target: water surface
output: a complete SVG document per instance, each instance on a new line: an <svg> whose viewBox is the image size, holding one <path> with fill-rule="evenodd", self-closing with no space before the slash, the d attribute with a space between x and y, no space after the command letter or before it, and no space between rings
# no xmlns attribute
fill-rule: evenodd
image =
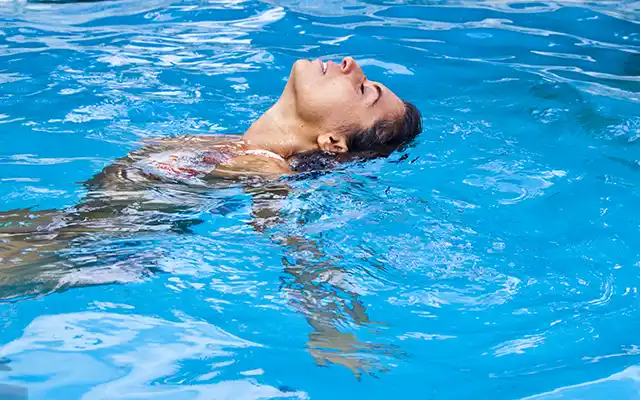
<svg viewBox="0 0 640 400"><path fill-rule="evenodd" d="M356 57L371 79L379 80L422 109L425 131L411 149L389 158L275 186L256 183L250 191L240 185L203 191L177 186L149 189L158 201L183 207L155 213L133 204L117 216L119 231L90 233L39 262L0 273L0 393L28 389L30 399L213 399L387 399L640 398L638 315L640 195L640 4L633 1L215 1L133 0L90 2L0 2L0 210L70 210L92 193L81 183L136 147L141 139L184 134L241 133L278 98L294 59ZM273 193L264 200L276 210L262 230L254 225L252 193Z"/></svg>

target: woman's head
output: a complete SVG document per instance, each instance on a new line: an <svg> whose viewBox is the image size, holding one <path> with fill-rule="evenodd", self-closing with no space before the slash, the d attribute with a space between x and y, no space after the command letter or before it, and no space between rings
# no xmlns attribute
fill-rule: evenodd
<svg viewBox="0 0 640 400"><path fill-rule="evenodd" d="M314 144L317 150L333 153L374 153L378 155L387 155L399 146L408 142L421 132L421 120L419 112L412 104L403 101L384 85L378 82L368 80L359 66L351 57L345 57L340 64L330 62L299 60L294 65L287 85L280 101L288 105L303 129L299 130L306 141Z"/></svg>

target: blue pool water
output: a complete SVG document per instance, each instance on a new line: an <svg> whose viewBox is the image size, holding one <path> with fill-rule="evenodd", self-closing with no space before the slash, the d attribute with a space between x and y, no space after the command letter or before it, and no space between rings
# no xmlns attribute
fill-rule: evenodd
<svg viewBox="0 0 640 400"><path fill-rule="evenodd" d="M390 158L290 182L288 196L278 200L279 222L261 232L251 227L252 198L239 187L193 192L184 187L156 192L183 207L171 213L149 214L135 204L126 209L119 232L88 234L85 239L59 251L61 259L0 271L0 398L59 399L515 399L565 399L640 398L640 238L640 3L632 1L551 1L169 0L82 2L33 2L0 0L0 209L67 210L88 195L82 182L138 146L139 139L182 134L241 133L277 98L295 58L355 56L370 78L381 81L422 109L425 131L411 149ZM287 245L277 238L297 238Z"/></svg>

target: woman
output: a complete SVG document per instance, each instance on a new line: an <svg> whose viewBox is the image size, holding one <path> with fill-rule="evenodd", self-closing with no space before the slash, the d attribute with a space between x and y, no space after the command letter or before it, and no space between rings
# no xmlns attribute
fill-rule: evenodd
<svg viewBox="0 0 640 400"><path fill-rule="evenodd" d="M368 80L353 58L347 57L340 63L300 60L294 63L289 79L279 100L253 124L243 136L188 136L156 140L109 166L85 183L89 191L81 203L69 209L32 212L27 209L0 213L0 263L5 270L34 263L44 264L43 255L55 256L55 251L67 246L70 241L97 232L136 232L165 223L157 220L159 211L164 218L186 209L199 201L192 195L198 190L205 191L237 184L235 178L243 178L245 190L254 195L255 227L261 227L276 214L271 199L281 198L286 189L281 185L252 184L245 178L255 176L277 177L297 171L309 170L332 161L360 157L385 156L412 140L422 130L419 111L411 104L403 101L382 84ZM172 219L171 229L186 229L184 218L178 222ZM16 274L0 274L0 287L8 276L20 276L27 271L23 268ZM184 183L189 183L190 196L185 196Z"/></svg>
<svg viewBox="0 0 640 400"><path fill-rule="evenodd" d="M151 178L192 182L210 178L244 175L259 175L276 176L310 168L311 160L318 161L318 152L329 155L385 156L412 139L421 131L421 121L419 113L413 105L403 101L382 84L368 80L353 58L347 57L340 63L300 60L294 64L289 79L279 100L249 128L243 136L202 136L160 140L120 161L116 167L104 172L127 171L138 179Z"/></svg>
<svg viewBox="0 0 640 400"><path fill-rule="evenodd" d="M368 80L354 60L348 56L340 63L300 60L295 63L280 99L241 136L191 136L157 140L117 161L85 183L88 191L81 203L68 209L39 211L19 210L0 213L0 300L48 292L73 286L120 282L153 272L156 260L163 254L142 252L133 244L128 251L127 240L137 241L138 233L152 231L184 233L201 221L198 216L204 212L224 212L228 205L209 205L211 189L241 187L253 197L253 227L260 232L277 222L280 214L279 202L288 195L286 182L251 178L256 175L276 178L293 172L317 169L348 159L387 156L397 148L411 141L421 130L420 114L414 106L401 100L382 84ZM344 275L348 271L322 253L322 244L305 237L280 235L273 239L281 244L293 262L284 266L283 286L295 300L292 306L306 316L313 330L309 333L308 350L318 364L341 364L358 376L378 370L377 357L360 357L363 352L383 356L394 352L378 344L360 342L354 335L342 332L337 328L347 321L360 325L372 324L359 297L337 279L318 284L320 277Z"/></svg>

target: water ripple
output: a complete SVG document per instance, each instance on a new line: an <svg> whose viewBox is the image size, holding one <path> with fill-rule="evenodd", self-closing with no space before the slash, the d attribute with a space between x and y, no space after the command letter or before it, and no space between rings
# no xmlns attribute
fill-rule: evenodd
<svg viewBox="0 0 640 400"><path fill-rule="evenodd" d="M0 327L0 390L27 388L31 398L320 398L414 398L496 398L637 397L637 368L640 358L636 336L640 255L637 250L640 116L640 4L636 1L527 0L365 1L356 0L68 1L0 1ZM425 132L411 147L389 158L302 179L210 185L145 184L114 175L111 187L100 187L90 178L152 137L240 133L275 101L296 57L337 59L347 54L359 59L369 77L383 82L423 110Z"/></svg>

